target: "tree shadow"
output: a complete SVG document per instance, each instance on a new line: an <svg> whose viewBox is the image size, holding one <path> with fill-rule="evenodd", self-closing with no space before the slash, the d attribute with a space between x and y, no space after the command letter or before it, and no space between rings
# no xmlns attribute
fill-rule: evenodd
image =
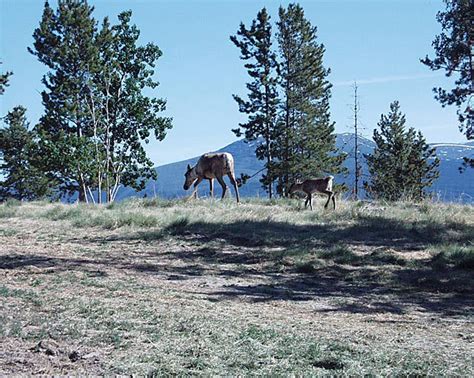
<svg viewBox="0 0 474 378"><path fill-rule="evenodd" d="M201 276L205 270L200 266L195 264L184 266L171 266L164 264L132 262L128 259L113 259L115 260L94 258L92 259L83 259L59 257L50 257L42 255L25 254L0 255L0 270L9 270L30 267L45 269L42 273L50 273L69 271L80 271L88 273L88 276L100 277L108 277L107 271L97 269L97 267L104 269L108 267L112 267L126 271L135 271L139 273L156 274L178 277L182 279L189 276Z"/></svg>
<svg viewBox="0 0 474 378"><path fill-rule="evenodd" d="M332 307L314 311L327 312L380 313L403 314L411 309L450 316L471 314L474 306L472 271L448 267L443 270L436 270L427 258L416 263L384 252L384 249L395 249L400 256L424 249L428 245L441 245L445 243L469 243L474 232L473 226L453 222L443 226L428 222L405 222L367 215L355 224L339 228L329 224L300 225L270 221L240 221L221 224L180 220L163 229L88 240L100 244L118 240L139 240L152 246L158 241L169 236L203 247L190 250L167 251L158 246L156 253L146 254L147 262L143 262L144 255L140 253L111 258L69 258L34 255L0 255L0 269L16 269L31 265L59 270L78 270L101 271L111 267L127 272L131 271L149 275L160 275L169 280L186 280L200 277L205 279L211 268L213 275L228 278L242 278L243 283L223 285L218 289L199 292L212 301L241 300L253 302L280 301L309 301L321 298L331 298ZM319 262L303 273L294 266L284 266L285 258L301 254L313 256ZM368 254L360 255L343 246L369 246L376 250ZM328 254L317 254L322 250L330 250Z"/></svg>
<svg viewBox="0 0 474 378"><path fill-rule="evenodd" d="M404 270L395 274L393 279L382 281L370 280L371 274L360 275L357 280L347 279L342 275L335 274L334 266L319 269L312 275L297 274L277 276L272 284L232 285L208 294L216 301L243 299L250 302L262 302L283 300L296 301L308 301L320 298L331 298L333 304L330 309L316 309L315 312L345 312L369 314L374 313L388 313L401 315L411 310L448 316L466 316L473 313L474 306L474 295L469 282L464 281L463 289L449 280L453 272L437 278L437 282L432 281L430 285L418 284L414 282L433 275L429 269L421 271L417 270ZM412 276L412 281L403 283L399 282L400 277ZM468 274L463 274L464 279L469 281ZM440 287L444 287L444 291L439 291Z"/></svg>
<svg viewBox="0 0 474 378"><path fill-rule="evenodd" d="M363 304L338 306L337 311L404 313L406 307L417 307L422 311L442 313L446 315L459 315L471 313L474 307L474 283L472 271L450 267L437 270L429 257L415 262L402 257L416 251L425 249L427 245L438 246L451 243L462 245L472 242L474 227L470 224L451 222L443 225L427 221L406 222L375 216L365 216L355 224L343 227L336 227L327 224L301 225L270 221L241 221L224 224L200 222L173 224L160 233L184 238L189 241L210 243L225 246L225 250L209 247L193 252L174 253L175 257L185 260L200 261L208 265L225 266L229 264L237 266L241 276L252 274L264 275L271 280L271 284L228 287L212 294L225 300L234 297L245 297L252 301L285 300L309 300L319 297L360 298L367 297L374 298L368 306ZM279 274L281 267L280 262L287 256L302 254L310 254L316 250L329 250L323 256L327 263L312 268L305 274L298 274L293 267L288 269L286 274ZM373 250L370 254L359 255L346 248L333 248L338 245L346 246L369 245ZM254 270L253 265L264 264L265 270ZM380 269L390 270L388 278L381 275ZM262 247L279 249L273 253ZM396 250L397 254L384 252L387 250ZM227 275L227 271L220 269L221 274ZM385 295L389 299L381 300Z"/></svg>
<svg viewBox="0 0 474 378"><path fill-rule="evenodd" d="M472 236L474 232L474 226L469 224L453 222L442 224L426 221L407 222L378 216L363 216L358 219L357 223L351 225L337 226L330 224L299 225L291 223L272 221L239 221L227 223L189 222L185 219L181 219L156 232L146 232L138 233L135 237L149 240L160 239L167 235L180 236L191 236L197 239L204 240L220 239L231 245L238 247L253 247L290 245L305 245L309 242L313 244L326 246L341 242L353 244L362 243L371 246L378 246L395 247L401 250L407 248L411 251L417 248L423 248L427 243L432 245L450 242L463 243L472 242Z"/></svg>

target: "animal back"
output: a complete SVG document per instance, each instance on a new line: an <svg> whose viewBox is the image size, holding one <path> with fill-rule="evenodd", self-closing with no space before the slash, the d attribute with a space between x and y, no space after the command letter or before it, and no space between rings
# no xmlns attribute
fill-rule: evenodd
<svg viewBox="0 0 474 378"><path fill-rule="evenodd" d="M198 162L197 167L197 174L205 178L211 178L223 176L233 170L233 158L231 154L223 152L225 153L207 153L201 156Z"/></svg>

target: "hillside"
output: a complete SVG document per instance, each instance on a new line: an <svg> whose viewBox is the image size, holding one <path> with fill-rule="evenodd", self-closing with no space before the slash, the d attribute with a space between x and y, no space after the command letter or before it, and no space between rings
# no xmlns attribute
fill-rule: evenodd
<svg viewBox="0 0 474 378"><path fill-rule="evenodd" d="M106 206L8 202L0 206L0 375L48 375L256 376L473 376L472 358L474 265L474 207L450 204L391 204L340 202L336 211L323 211L321 199L313 212L303 210L301 200L270 201L245 199L239 206L233 201L169 201L158 199L125 201Z"/></svg>
<svg viewBox="0 0 474 378"><path fill-rule="evenodd" d="M466 170L462 175L459 171L464 156L474 156L474 142L463 144L434 144L441 162L440 167L440 178L436 181L431 190L439 200L469 203L474 203L474 170ZM150 197L158 196L164 198L173 198L182 197L190 193L183 190L184 176L187 164L194 165L199 157L157 167L158 181L149 180L144 191L137 193L132 189L124 188L119 192L118 200L134 196L141 197L145 196ZM262 169L264 162L256 160L254 152L256 142L249 143L239 140L219 150L232 153L236 163L236 176L245 173L252 175ZM337 147L349 155L344 165L349 169L349 174L345 177L340 175L336 177L336 181L346 183L348 187L353 187L353 179L354 165L353 161L354 149L354 138L352 133L337 134ZM259 182L260 174L252 179L239 190L243 197L265 197L265 193L262 189ZM359 149L361 158L363 180L368 178L368 172L363 155L371 153L375 145L370 139L360 138ZM207 182L202 182L200 186L200 196L207 196L209 191ZM216 184L216 193L220 196L220 186Z"/></svg>

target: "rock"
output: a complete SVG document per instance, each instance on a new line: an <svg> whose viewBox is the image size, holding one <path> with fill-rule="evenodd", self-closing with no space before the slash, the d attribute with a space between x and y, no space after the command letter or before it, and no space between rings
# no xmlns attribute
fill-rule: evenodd
<svg viewBox="0 0 474 378"><path fill-rule="evenodd" d="M87 354L81 357L84 359L90 359L99 360L99 353L96 352L92 352Z"/></svg>

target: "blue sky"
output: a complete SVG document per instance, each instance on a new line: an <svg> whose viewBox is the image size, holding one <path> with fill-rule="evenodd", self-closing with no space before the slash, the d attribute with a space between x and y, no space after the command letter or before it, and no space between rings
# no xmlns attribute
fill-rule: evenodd
<svg viewBox="0 0 474 378"><path fill-rule="evenodd" d="M434 100L431 88L435 86L450 87L451 79L446 79L441 71L433 72L419 62L419 58L433 54L431 42L441 29L435 18L436 12L443 9L443 2L431 0L334 1L300 1L307 17L318 29L319 40L326 46L325 66L331 68L330 80L334 85L330 109L338 132L351 132L353 80L357 80L359 85L360 115L363 135L370 137L382 113L388 112L390 101L399 100L409 125L421 130L429 142L463 142L465 137L457 130L455 108L443 108ZM286 5L287 1L203 1L97 0L89 2L96 7L95 16L99 20L108 15L114 22L119 11L132 9L134 21L141 31L140 43L155 42L162 49L163 55L158 62L156 76L161 83L153 95L166 98L169 104L165 114L174 117L173 126L164 142L153 141L146 147L150 157L158 165L183 159L217 149L236 140L231 130L246 118L239 113L231 94L245 94L246 73L237 48L229 41L229 36L235 33L241 21L248 25L264 5L276 22L279 4ZM42 88L41 79L46 70L27 50L27 46L32 46L32 33L39 23L44 3L40 0L0 0L0 59L3 63L1 71L10 70L15 73L5 94L1 98L1 116L15 105L21 104L28 108L28 116L33 126L37 122L43 111L40 96ZM53 7L57 1L50 1Z"/></svg>

